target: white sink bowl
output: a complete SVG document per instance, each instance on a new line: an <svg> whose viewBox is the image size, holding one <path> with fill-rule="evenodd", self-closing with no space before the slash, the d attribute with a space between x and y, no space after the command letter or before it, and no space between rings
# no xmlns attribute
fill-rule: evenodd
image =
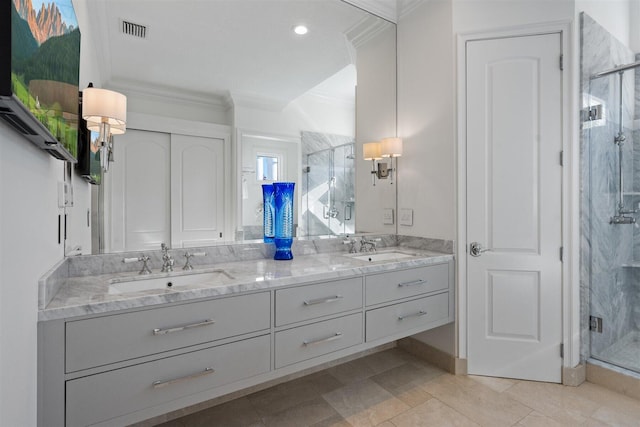
<svg viewBox="0 0 640 427"><path fill-rule="evenodd" d="M375 262L382 261L394 261L402 259L415 257L414 255L401 252L389 251L391 252L370 253L356 256L352 256L352 258L363 261Z"/></svg>
<svg viewBox="0 0 640 427"><path fill-rule="evenodd" d="M170 290L176 288L195 285L205 285L212 286L221 285L233 277L223 270L209 271L211 272L196 273L185 275L181 275L166 277L158 277L150 278L138 277L134 280L113 282L109 285L108 294L118 294L154 290Z"/></svg>

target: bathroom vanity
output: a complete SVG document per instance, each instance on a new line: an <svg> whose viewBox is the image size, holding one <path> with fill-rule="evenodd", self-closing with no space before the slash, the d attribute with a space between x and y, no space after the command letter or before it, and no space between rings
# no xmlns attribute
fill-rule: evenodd
<svg viewBox="0 0 640 427"><path fill-rule="evenodd" d="M132 271L67 277L60 281L57 292L39 314L39 426L125 425L150 418L373 348L454 321L454 272L452 255L399 248L387 249L368 256L340 253L320 253L298 256L292 261L253 259L198 266L186 276L183 271L141 276ZM153 283L152 289L144 289L146 283Z"/></svg>

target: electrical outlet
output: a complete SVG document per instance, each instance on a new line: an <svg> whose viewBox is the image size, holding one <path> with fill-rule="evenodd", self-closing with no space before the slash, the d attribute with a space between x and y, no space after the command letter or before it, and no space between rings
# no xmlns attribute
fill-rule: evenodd
<svg viewBox="0 0 640 427"><path fill-rule="evenodd" d="M412 226L413 224L413 209L399 209L399 224L402 226Z"/></svg>
<svg viewBox="0 0 640 427"><path fill-rule="evenodd" d="M385 209L383 209L383 214L382 212L383 220L383 224L388 225L392 225L394 224L394 220L393 209L389 208Z"/></svg>

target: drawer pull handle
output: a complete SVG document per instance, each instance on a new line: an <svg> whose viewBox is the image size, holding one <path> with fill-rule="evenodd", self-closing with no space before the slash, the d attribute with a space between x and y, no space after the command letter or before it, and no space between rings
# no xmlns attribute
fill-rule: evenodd
<svg viewBox="0 0 640 427"><path fill-rule="evenodd" d="M310 300L305 300L303 301L305 306L307 306L326 303L334 302L339 300L343 298L343 296L339 295L335 295L335 296Z"/></svg>
<svg viewBox="0 0 640 427"><path fill-rule="evenodd" d="M208 375L212 374L216 371L210 367L203 371L182 377L177 378L169 380L161 381L154 381L152 384L153 388L156 389L184 381L197 378Z"/></svg>
<svg viewBox="0 0 640 427"><path fill-rule="evenodd" d="M153 335L162 335L174 332L177 332L185 330L210 325L212 325L216 322L212 319L206 319L204 321L187 325L169 328L163 329L157 328L153 329Z"/></svg>
<svg viewBox="0 0 640 427"><path fill-rule="evenodd" d="M343 338L343 334L339 332L336 332L335 334L328 337L312 341L303 341L304 346L309 346L332 341Z"/></svg>
<svg viewBox="0 0 640 427"><path fill-rule="evenodd" d="M411 286L422 285L427 284L427 281L422 279L420 279L416 280L407 282L400 283L399 282L398 287L407 287Z"/></svg>
<svg viewBox="0 0 640 427"><path fill-rule="evenodd" d="M408 318L417 317L423 316L427 314L427 312L422 310L419 311L419 312L411 314L398 316L398 320L401 321Z"/></svg>

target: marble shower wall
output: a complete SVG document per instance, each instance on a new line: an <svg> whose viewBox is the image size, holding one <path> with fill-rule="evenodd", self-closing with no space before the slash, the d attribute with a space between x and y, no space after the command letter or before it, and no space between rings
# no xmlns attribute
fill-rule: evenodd
<svg viewBox="0 0 640 427"><path fill-rule="evenodd" d="M624 191L628 193L640 192L640 179L634 171L640 171L640 145L637 131L633 131L636 101L636 79L634 71L628 71L623 74L622 118L619 109L619 78L618 73L596 79L589 78L595 73L634 61L633 53L584 12L581 16L581 78L582 108L599 104L604 106L603 119L584 123L581 132L581 290L582 358L596 357L606 349L633 330L638 329L637 320L638 288L637 268L630 267L636 260L640 261L640 229L632 225L610 225L610 218L616 214L619 201L618 168L618 147L614 142L621 120L627 140L623 147ZM603 317L603 333L589 333L589 315ZM637 207L640 197L630 193L624 197L626 208Z"/></svg>

